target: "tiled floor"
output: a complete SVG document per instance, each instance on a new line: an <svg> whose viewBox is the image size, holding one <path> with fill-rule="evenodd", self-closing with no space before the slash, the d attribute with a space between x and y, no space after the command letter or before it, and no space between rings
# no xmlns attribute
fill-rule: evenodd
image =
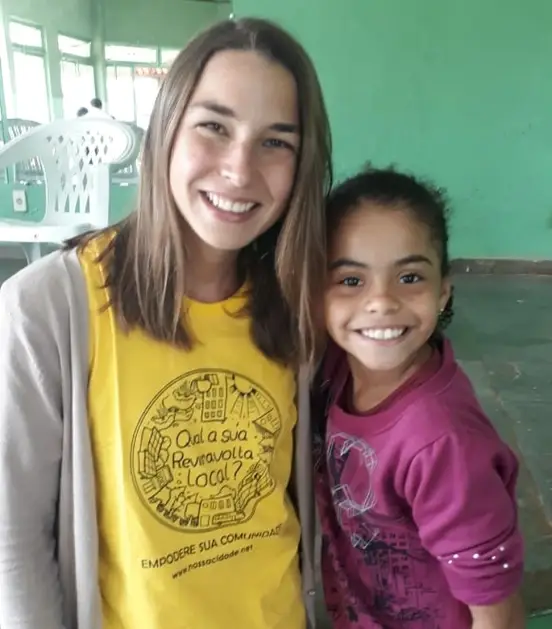
<svg viewBox="0 0 552 629"><path fill-rule="evenodd" d="M552 277L472 276L464 275L456 278L456 316L450 331L457 356L472 379L483 405L497 427L518 453L522 462L522 471L519 492L520 515L525 534L527 554L527 567L524 594L529 613L538 613L552 608L552 318ZM552 629L552 616L531 619L530 629ZM0 283L18 268L18 263L2 261L0 265Z"/></svg>
<svg viewBox="0 0 552 629"><path fill-rule="evenodd" d="M450 331L457 355L472 379L483 405L497 427L519 454L522 464L518 501L525 535L527 564L524 594L529 611L542 611L552 608L552 421L552 278L538 277L462 276L456 279L458 298L457 315Z"/></svg>

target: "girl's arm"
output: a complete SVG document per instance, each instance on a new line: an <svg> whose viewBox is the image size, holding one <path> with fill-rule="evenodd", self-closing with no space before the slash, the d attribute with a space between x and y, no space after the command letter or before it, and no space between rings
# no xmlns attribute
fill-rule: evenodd
<svg viewBox="0 0 552 629"><path fill-rule="evenodd" d="M48 301L48 286L41 285L39 274L33 269L23 271L24 277L8 280L0 290L0 628L9 629L63 629L61 592L56 555L55 529L62 445L62 429L60 357L49 320L54 315Z"/></svg>
<svg viewBox="0 0 552 629"><path fill-rule="evenodd" d="M454 597L469 607L474 619L474 629L517 629L523 626L523 614L519 607L518 595L523 574L523 543L518 524L515 492L518 464L512 452L493 434L467 430L460 434L446 434L421 450L410 463L405 484L405 497L410 505L423 545L438 561Z"/></svg>
<svg viewBox="0 0 552 629"><path fill-rule="evenodd" d="M470 610L473 618L473 629L525 629L526 625L524 610L520 595L517 593L498 603L493 605L483 606L470 606Z"/></svg>

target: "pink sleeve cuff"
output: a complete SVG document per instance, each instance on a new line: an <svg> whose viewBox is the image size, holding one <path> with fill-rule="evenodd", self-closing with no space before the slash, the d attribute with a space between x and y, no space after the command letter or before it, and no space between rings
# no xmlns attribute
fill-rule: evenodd
<svg viewBox="0 0 552 629"><path fill-rule="evenodd" d="M468 605L490 605L503 601L517 591L520 587L524 571L524 556L523 541L520 533L516 527L503 543L493 544L485 548L473 549L445 557L439 557L446 577L453 594L457 599Z"/></svg>

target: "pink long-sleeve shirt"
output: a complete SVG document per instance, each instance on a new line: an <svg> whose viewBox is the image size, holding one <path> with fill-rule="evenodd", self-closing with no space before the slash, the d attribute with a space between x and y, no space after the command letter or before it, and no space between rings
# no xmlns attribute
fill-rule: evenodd
<svg viewBox="0 0 552 629"><path fill-rule="evenodd" d="M331 374L329 401L317 439L317 470L316 487L323 532L322 569L327 607L337 629L471 629L470 605L490 605L505 599L519 588L523 572L523 545L517 521L515 490L518 468L516 457L501 439L481 409L468 378L456 362L450 344L445 340L422 369L379 407L364 416L348 412L347 395L350 376L346 357L334 347L330 352L326 372Z"/></svg>

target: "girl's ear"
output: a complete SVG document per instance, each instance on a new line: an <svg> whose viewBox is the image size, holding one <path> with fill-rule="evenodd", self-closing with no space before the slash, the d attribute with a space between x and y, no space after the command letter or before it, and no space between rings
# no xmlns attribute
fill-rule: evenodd
<svg viewBox="0 0 552 629"><path fill-rule="evenodd" d="M442 281L441 287L441 291L439 299L439 311L442 312L445 308L451 296L452 290L452 283L450 277L445 277Z"/></svg>

